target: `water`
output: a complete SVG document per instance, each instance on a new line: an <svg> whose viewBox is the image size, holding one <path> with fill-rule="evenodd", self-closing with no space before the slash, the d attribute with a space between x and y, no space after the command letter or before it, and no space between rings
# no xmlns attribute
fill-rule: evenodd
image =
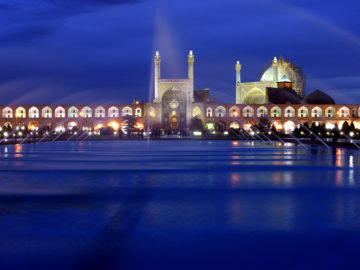
<svg viewBox="0 0 360 270"><path fill-rule="evenodd" d="M332 152L321 146L306 147L284 146L262 143L226 141L150 141L149 147L146 141L106 141L90 142L78 141L6 146L0 147L0 269L250 269L359 269L358 248L360 241L360 180L359 176L360 152L352 149L336 149Z"/></svg>

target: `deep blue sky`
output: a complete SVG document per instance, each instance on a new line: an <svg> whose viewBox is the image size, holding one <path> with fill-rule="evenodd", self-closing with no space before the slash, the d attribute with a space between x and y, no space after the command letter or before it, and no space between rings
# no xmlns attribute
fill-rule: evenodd
<svg viewBox="0 0 360 270"><path fill-rule="evenodd" d="M295 0L287 1L235 0L231 1L223 0L158 0L0 0L0 82L1 104L88 103L130 103L134 97L147 101L152 90L153 52L158 48L162 57L162 77L170 78L187 77L187 54L189 49L193 49L195 54L195 88L210 88L212 96L219 102L235 103L235 60L242 62L242 81L258 80L261 72L274 56L282 55L302 67L307 77L307 94L318 88L334 97L337 103L360 103L360 30L359 16L360 4L357 0L345 1L333 1Z"/></svg>

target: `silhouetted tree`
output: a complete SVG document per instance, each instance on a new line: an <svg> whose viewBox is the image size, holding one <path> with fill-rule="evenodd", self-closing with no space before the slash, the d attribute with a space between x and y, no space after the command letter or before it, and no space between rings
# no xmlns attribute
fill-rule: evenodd
<svg viewBox="0 0 360 270"><path fill-rule="evenodd" d="M342 126L341 131L345 133L346 134L348 134L350 127L347 121L345 121Z"/></svg>
<svg viewBox="0 0 360 270"><path fill-rule="evenodd" d="M197 117L193 117L191 120L190 126L190 130L193 131L195 130L202 131L204 130L204 127L203 123L201 119Z"/></svg>

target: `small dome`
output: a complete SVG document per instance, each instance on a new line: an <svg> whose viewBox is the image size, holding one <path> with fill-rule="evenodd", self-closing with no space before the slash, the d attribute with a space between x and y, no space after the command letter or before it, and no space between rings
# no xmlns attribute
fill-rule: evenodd
<svg viewBox="0 0 360 270"><path fill-rule="evenodd" d="M315 90L304 98L302 101L303 104L335 104L335 102L331 97L320 90Z"/></svg>
<svg viewBox="0 0 360 270"><path fill-rule="evenodd" d="M288 78L286 74L285 73L279 81L280 82L291 82L289 78Z"/></svg>
<svg viewBox="0 0 360 270"><path fill-rule="evenodd" d="M274 79L278 82L282 82L284 75L286 75L286 78L290 81L284 81L287 82L291 82L293 90L302 98L305 94L305 77L301 69L291 62L281 57L280 57L278 61L277 76L279 77ZM274 69L272 65L270 65L264 72L261 77L260 81L267 82L271 82L273 81L274 73Z"/></svg>

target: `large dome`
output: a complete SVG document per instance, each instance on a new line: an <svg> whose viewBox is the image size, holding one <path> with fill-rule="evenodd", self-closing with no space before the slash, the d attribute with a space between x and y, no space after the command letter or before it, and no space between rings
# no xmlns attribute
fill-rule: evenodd
<svg viewBox="0 0 360 270"><path fill-rule="evenodd" d="M280 57L278 61L278 75L277 82L281 81L281 80L284 76L288 78L292 83L292 87L295 92L301 97L304 97L305 93L305 88L304 90L305 82L305 77L301 69L289 61L284 59L285 58ZM268 67L262 75L260 81L273 81L274 69L272 65Z"/></svg>

